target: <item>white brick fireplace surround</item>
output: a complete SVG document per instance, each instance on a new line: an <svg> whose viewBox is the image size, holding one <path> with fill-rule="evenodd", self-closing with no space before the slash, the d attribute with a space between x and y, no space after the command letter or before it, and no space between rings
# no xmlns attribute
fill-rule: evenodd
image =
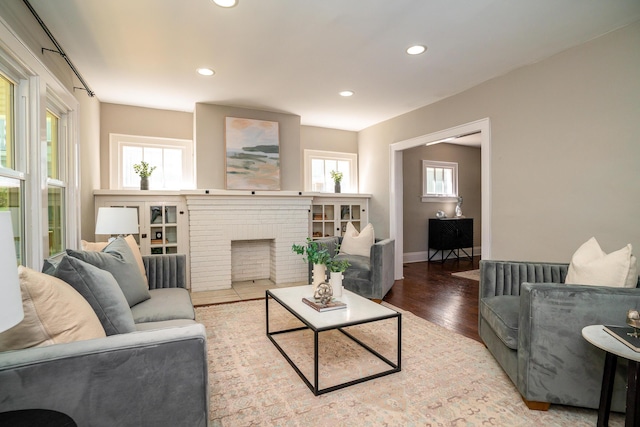
<svg viewBox="0 0 640 427"><path fill-rule="evenodd" d="M191 287L192 292L212 290L229 289L232 283L232 242L245 241L244 243L234 245L234 263L238 269L238 248L247 247L250 252L247 262L256 263L255 253L263 253L269 264L269 277L275 284L298 283L307 281L307 265L302 261L302 257L290 251L293 243L304 243L309 234L309 211L311 207L312 197L297 195L275 195L190 195L186 197L189 216ZM256 241L269 241L269 254L262 249L252 251Z"/></svg>

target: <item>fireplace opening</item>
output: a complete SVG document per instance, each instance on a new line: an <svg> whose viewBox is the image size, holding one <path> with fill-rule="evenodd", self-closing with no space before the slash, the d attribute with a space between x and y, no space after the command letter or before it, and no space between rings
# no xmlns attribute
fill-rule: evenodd
<svg viewBox="0 0 640 427"><path fill-rule="evenodd" d="M235 240L231 241L231 279L232 283L237 282L269 280L274 283L273 276L272 255L274 239L261 239L259 240Z"/></svg>

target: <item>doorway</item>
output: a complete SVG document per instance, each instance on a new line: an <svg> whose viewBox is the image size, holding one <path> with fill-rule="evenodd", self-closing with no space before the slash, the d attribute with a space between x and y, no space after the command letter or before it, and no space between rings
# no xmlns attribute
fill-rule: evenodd
<svg viewBox="0 0 640 427"><path fill-rule="evenodd" d="M480 132L481 138L481 213L482 217L481 232L482 259L490 259L491 255L491 145L489 117L480 120L398 142L390 145L390 237L395 239L395 280L403 279L403 254L404 250L403 231L403 160L402 151L425 144L476 132Z"/></svg>

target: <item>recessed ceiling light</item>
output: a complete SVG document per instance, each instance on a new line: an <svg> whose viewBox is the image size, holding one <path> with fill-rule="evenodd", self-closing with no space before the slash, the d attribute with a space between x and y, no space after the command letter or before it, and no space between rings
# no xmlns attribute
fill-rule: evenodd
<svg viewBox="0 0 640 427"><path fill-rule="evenodd" d="M339 95L345 97L349 97L355 94L354 93L354 92L350 90L347 90L339 92Z"/></svg>
<svg viewBox="0 0 640 427"><path fill-rule="evenodd" d="M237 0L213 0L216 5L227 8L235 6L237 4Z"/></svg>
<svg viewBox="0 0 640 427"><path fill-rule="evenodd" d="M206 68L198 68L197 71L200 74L204 76L211 76L215 74L215 73L212 69Z"/></svg>
<svg viewBox="0 0 640 427"><path fill-rule="evenodd" d="M408 48L406 51L409 55L417 55L421 54L426 51L426 47L422 45L416 45Z"/></svg>

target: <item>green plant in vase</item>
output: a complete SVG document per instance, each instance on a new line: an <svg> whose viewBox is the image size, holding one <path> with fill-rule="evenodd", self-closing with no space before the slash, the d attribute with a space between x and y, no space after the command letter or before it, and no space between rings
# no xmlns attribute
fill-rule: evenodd
<svg viewBox="0 0 640 427"><path fill-rule="evenodd" d="M140 187L141 190L148 190L149 186L148 178L150 177L152 173L156 168L156 166L150 166L146 161L142 161L138 164L134 164L133 167L136 174L140 176L141 180Z"/></svg>
<svg viewBox="0 0 640 427"><path fill-rule="evenodd" d="M292 250L293 252L303 256L303 261L313 263L313 283L314 293L317 286L326 280L326 265L330 262L331 258L327 247L324 245L309 238L307 238L305 245L292 244Z"/></svg>
<svg viewBox="0 0 640 427"><path fill-rule="evenodd" d="M328 262L327 266L330 271L330 284L332 288L332 292L334 297L342 297L342 287L343 273L351 264L347 260L343 259L337 259L333 258ZM336 248L336 255L339 251L339 244Z"/></svg>
<svg viewBox="0 0 640 427"><path fill-rule="evenodd" d="M330 170L330 175L334 182L334 192L336 193L340 193L341 191L341 182L343 178L343 173L338 171L332 170L331 172Z"/></svg>

